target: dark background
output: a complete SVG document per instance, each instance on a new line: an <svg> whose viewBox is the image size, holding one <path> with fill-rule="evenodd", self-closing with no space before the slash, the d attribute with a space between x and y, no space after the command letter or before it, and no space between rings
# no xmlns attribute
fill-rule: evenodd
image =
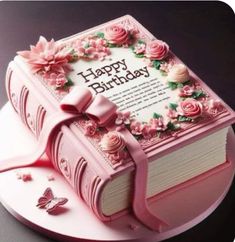
<svg viewBox="0 0 235 242"><path fill-rule="evenodd" d="M4 86L4 78L8 62L14 57L17 50L28 49L30 44L35 44L41 34L48 39L52 38L59 39L129 13L139 21L158 38L167 42L173 52L177 55L223 99L235 110L235 52L235 22L234 14L231 8L222 2L0 2L0 108L7 102ZM228 194L220 206L206 219L201 223L188 231L167 241L168 242L232 242L235 236L235 185L234 183ZM48 242L53 240L46 238L23 225L16 220L0 205L0 242Z"/></svg>

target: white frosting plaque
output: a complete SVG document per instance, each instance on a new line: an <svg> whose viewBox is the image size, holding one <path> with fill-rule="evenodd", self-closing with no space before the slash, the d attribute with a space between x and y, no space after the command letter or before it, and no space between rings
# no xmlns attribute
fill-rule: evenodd
<svg viewBox="0 0 235 242"><path fill-rule="evenodd" d="M131 111L132 115L136 117L139 121L147 121L152 117L154 112L165 116L167 110L164 108L171 102L177 102L178 98L178 90L172 91L167 84L167 77L163 75L160 71L147 65L149 64L142 58L137 58L130 48L121 48L111 48L111 55L102 61L98 60L79 60L75 63L72 64L73 70L69 76L73 81L75 85L87 87L95 94L99 93L107 97L117 105L120 111Z"/></svg>

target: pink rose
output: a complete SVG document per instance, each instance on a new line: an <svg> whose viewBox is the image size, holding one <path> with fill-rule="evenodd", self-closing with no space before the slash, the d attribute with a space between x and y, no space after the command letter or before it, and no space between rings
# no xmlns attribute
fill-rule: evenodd
<svg viewBox="0 0 235 242"><path fill-rule="evenodd" d="M178 114L184 116L194 119L202 115L203 108L202 104L198 101L194 99L190 98L189 98L185 100L180 102L178 108L177 106L177 110Z"/></svg>
<svg viewBox="0 0 235 242"><path fill-rule="evenodd" d="M150 59L153 60L161 60L165 58L168 54L169 50L169 46L164 42L160 40L154 40L154 41L147 43L145 53L146 53L145 56Z"/></svg>
<svg viewBox="0 0 235 242"><path fill-rule="evenodd" d="M194 87L187 85L186 85L181 89L180 90L179 96L185 97L190 96L192 95L194 91Z"/></svg>
<svg viewBox="0 0 235 242"><path fill-rule="evenodd" d="M181 83L183 83L189 80L190 79L189 72L187 68L184 64L175 64L170 70L168 74L168 77L169 81Z"/></svg>
<svg viewBox="0 0 235 242"><path fill-rule="evenodd" d="M86 122L84 127L85 129L85 135L88 136L94 136L97 130L97 124L92 120L90 120Z"/></svg>
<svg viewBox="0 0 235 242"><path fill-rule="evenodd" d="M129 40L129 32L123 28L117 25L113 25L105 29L105 39L107 39L109 43L114 44L121 45L126 44Z"/></svg>
<svg viewBox="0 0 235 242"><path fill-rule="evenodd" d="M126 146L125 141L123 137L120 132L115 131L111 131L107 133L103 136L103 137L100 143L100 146L103 151L108 153L111 154L112 154L123 151L125 147Z"/></svg>

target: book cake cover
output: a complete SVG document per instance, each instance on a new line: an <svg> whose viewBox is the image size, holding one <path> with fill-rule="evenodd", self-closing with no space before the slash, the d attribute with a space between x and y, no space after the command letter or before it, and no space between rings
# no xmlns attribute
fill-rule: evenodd
<svg viewBox="0 0 235 242"><path fill-rule="evenodd" d="M35 45L30 46L30 50L21 51L9 65L6 77L6 88L10 102L28 129L30 129L38 140L38 154L34 154L31 160L27 161L23 159L11 164L3 161L0 167L1 171L33 164L36 158L45 152L55 167L71 185L80 198L87 204L95 215L103 221L110 221L119 217L127 211L133 212L140 221L151 229L160 231L168 224L149 210L147 199L162 195L170 189L176 192L180 185L213 169L219 170L226 163L226 128L233 123L235 119L233 111L171 51L171 47L164 41L157 39L132 17L128 15L58 41L48 40L41 36Z"/></svg>

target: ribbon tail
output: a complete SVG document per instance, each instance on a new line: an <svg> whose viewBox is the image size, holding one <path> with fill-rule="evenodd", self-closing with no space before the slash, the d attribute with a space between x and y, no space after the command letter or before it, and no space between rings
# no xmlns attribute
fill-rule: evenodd
<svg viewBox="0 0 235 242"><path fill-rule="evenodd" d="M57 128L60 125L67 121L71 120L77 117L77 114L70 114L58 112L47 119L47 121L45 122L39 138L38 140L38 144L35 150L31 153L26 155L18 156L7 159L0 161L0 173L6 171L17 168L20 168L30 166L36 163L38 160L44 153L46 149L52 133L56 127Z"/></svg>
<svg viewBox="0 0 235 242"><path fill-rule="evenodd" d="M147 202L146 193L147 184L148 164L148 159L146 155L138 142L127 129L120 132L122 132L126 140L127 144L127 148L135 163L136 168L135 172L134 189L133 208L135 216L146 226L151 229L155 231L161 232L163 228L169 225L163 221L151 212Z"/></svg>

